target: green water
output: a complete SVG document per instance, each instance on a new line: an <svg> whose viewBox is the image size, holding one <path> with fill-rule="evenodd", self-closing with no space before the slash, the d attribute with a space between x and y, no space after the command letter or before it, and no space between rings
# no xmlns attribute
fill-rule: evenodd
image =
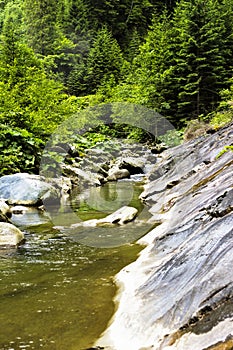
<svg viewBox="0 0 233 350"><path fill-rule="evenodd" d="M52 228L53 223L29 227L21 222L21 226L25 230L26 242L16 251L7 252L0 260L1 307L0 318L0 349L24 349L75 350L85 349L91 346L105 328L114 311L113 298L116 292L116 287L113 281L113 276L124 266L135 260L141 248L137 244L130 242L117 246L104 247L96 245L92 246L84 244L79 237L79 233L75 232L65 234ZM78 198L76 208L74 199L72 203L74 213L82 216L82 220L101 215L101 211L94 209L87 205L84 211ZM131 201L143 213L142 205L137 199L141 189L137 184ZM65 214L70 212L63 209L57 215L57 221L65 221ZM127 193L128 183L121 185L124 189L123 193ZM126 236L128 230L127 225L124 230ZM88 231L83 236L88 237ZM98 234L95 241L98 242ZM91 242L93 242L93 231L92 236ZM109 195L109 188L106 189ZM72 216L72 220L76 217Z"/></svg>

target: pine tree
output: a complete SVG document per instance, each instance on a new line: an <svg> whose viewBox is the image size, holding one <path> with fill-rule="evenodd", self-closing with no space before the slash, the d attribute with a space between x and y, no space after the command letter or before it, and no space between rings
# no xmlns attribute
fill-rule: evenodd
<svg viewBox="0 0 233 350"><path fill-rule="evenodd" d="M121 75L121 71L123 63L123 58L121 50L116 40L112 36L106 27L97 32L97 35L89 54L87 62L87 82L88 92L95 92L100 85L106 81L110 79L110 77L114 77L116 83L118 81Z"/></svg>
<svg viewBox="0 0 233 350"><path fill-rule="evenodd" d="M27 34L28 43L30 47L32 47L35 52L45 56L46 55L52 54L55 52L61 38L61 32L59 27L58 18L60 14L60 6L61 2L54 0L46 1L48 0L25 0L23 8Z"/></svg>
<svg viewBox="0 0 233 350"><path fill-rule="evenodd" d="M226 83L229 68L226 64L226 57L227 53L226 42L226 29L224 20L221 14L221 7L218 1L212 0L190 2L181 0L175 10L173 22L173 32L171 46L172 57L171 64L173 68L170 78L173 83L173 92L177 96L177 100L173 107L172 113L179 119L186 118L191 119L207 113L214 109L219 99L219 92Z"/></svg>

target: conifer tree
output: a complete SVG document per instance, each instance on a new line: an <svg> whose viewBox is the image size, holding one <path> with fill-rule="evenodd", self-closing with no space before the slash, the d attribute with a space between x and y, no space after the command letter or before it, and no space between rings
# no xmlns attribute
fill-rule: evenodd
<svg viewBox="0 0 233 350"><path fill-rule="evenodd" d="M53 54L58 44L61 37L61 32L59 27L58 18L60 14L60 1L52 0L49 1L45 0L25 0L24 3L25 24L26 24L27 37L29 46L32 47L35 52L44 55Z"/></svg>
<svg viewBox="0 0 233 350"><path fill-rule="evenodd" d="M123 63L123 56L120 48L116 40L112 36L106 27L97 32L97 35L89 54L87 62L87 86L89 92L95 92L102 82L109 80L111 76L115 79L115 82L119 81L120 76Z"/></svg>
<svg viewBox="0 0 233 350"><path fill-rule="evenodd" d="M221 6L218 1L212 0L190 2L181 0L175 10L173 22L173 27L171 45L172 58L171 62L172 70L171 79L174 93L177 97L177 101L173 107L172 113L179 119L184 118L192 119L209 112L216 106L219 99L219 92L226 83L229 68L226 64L226 57L227 53L226 44L226 29L224 20L221 15Z"/></svg>

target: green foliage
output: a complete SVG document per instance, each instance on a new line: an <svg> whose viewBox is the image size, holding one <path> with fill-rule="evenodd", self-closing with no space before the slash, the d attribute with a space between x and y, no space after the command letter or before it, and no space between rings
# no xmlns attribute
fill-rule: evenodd
<svg viewBox="0 0 233 350"><path fill-rule="evenodd" d="M233 146L232 145L230 146L225 146L219 153L216 157L216 159L217 159L223 155L225 153L229 151L232 151L233 153Z"/></svg>
<svg viewBox="0 0 233 350"><path fill-rule="evenodd" d="M232 77L233 59L233 0L186 1L128 0L57 0L6 0L0 2L0 124L6 128L4 132L1 161L4 155L4 174L15 164L15 169L33 168L32 161L26 156L28 162L15 159L25 142L26 149L30 138L45 141L58 125L78 111L107 102L126 102L147 107L154 110L170 120L176 127L184 126L188 120L209 119L212 126L217 128L232 120L233 90ZM104 125L84 136L85 140L76 140L81 150L116 137L131 140L143 141L152 139L150 133L137 128L138 117L128 119L135 126L124 123L115 116L109 125ZM166 134L161 140L169 145L179 144L181 133L174 131ZM80 117L80 125L89 122L88 112ZM22 129L30 134L14 136L14 132ZM12 147L7 144L7 137L15 142ZM35 142L35 151L41 143ZM127 113L131 113L130 108L123 113Z"/></svg>
<svg viewBox="0 0 233 350"><path fill-rule="evenodd" d="M218 129L229 123L233 120L233 111L226 111L224 112L219 112L215 113L213 117L209 120L209 124L215 129Z"/></svg>
<svg viewBox="0 0 233 350"><path fill-rule="evenodd" d="M43 55L47 55L56 52L61 43L62 35L60 30L57 16L60 16L60 11L61 1L53 0L48 1L44 0L25 0L23 3L24 16L24 20L26 25L27 41L30 47L32 47L35 52Z"/></svg>
<svg viewBox="0 0 233 350"><path fill-rule="evenodd" d="M177 146L182 143L183 139L183 132L182 130L178 130L174 129L172 130L168 130L165 134L158 137L157 139L158 141L163 143L167 146L169 147L173 147Z"/></svg>
<svg viewBox="0 0 233 350"><path fill-rule="evenodd" d="M123 58L120 47L117 42L110 33L105 27L97 32L97 35L95 40L88 56L87 65L87 69L86 73L87 75L86 79L87 89L90 92L95 92L100 85L106 83L112 76L117 84L121 75L121 68L123 64Z"/></svg>
<svg viewBox="0 0 233 350"><path fill-rule="evenodd" d="M231 83L230 87L227 89L223 89L220 93L220 95L222 99L217 109L211 114L207 116L208 120L210 124L214 129L218 129L229 123L233 120L233 88L232 79L230 79L230 83Z"/></svg>
<svg viewBox="0 0 233 350"><path fill-rule="evenodd" d="M32 173L38 172L39 166L39 161L42 150L44 143L41 139L37 138L31 133L24 129L15 127L11 127L1 124L0 125L0 175L19 172L27 172Z"/></svg>

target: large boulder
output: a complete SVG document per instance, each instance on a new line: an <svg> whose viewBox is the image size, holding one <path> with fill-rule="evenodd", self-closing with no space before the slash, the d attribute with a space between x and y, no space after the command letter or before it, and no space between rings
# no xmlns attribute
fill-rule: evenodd
<svg viewBox="0 0 233 350"><path fill-rule="evenodd" d="M24 235L18 228L11 224L10 223L0 222L0 246L16 246L21 242L24 240Z"/></svg>
<svg viewBox="0 0 233 350"><path fill-rule="evenodd" d="M50 184L46 182L44 178L38 175L31 175L27 173L18 173L13 175L7 175L0 178L0 198L4 198L9 204L34 205L41 205L44 200L48 200L57 199L60 193Z"/></svg>
<svg viewBox="0 0 233 350"><path fill-rule="evenodd" d="M69 177L71 180L73 184L78 185L88 184L89 185L101 185L103 178L101 175L87 170L80 169L80 168L69 165L64 164L62 165L63 173L64 175Z"/></svg>

